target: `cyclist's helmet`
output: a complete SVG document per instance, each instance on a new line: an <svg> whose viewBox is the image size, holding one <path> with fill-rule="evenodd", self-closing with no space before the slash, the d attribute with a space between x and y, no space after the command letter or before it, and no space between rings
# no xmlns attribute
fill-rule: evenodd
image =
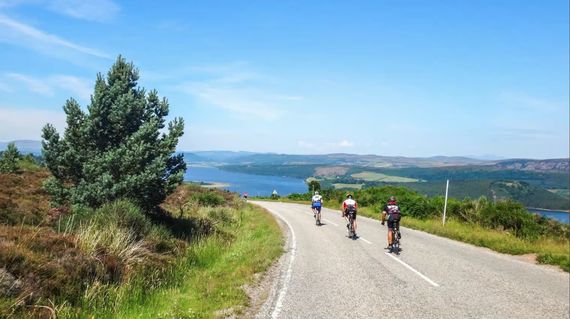
<svg viewBox="0 0 570 319"><path fill-rule="evenodd" d="M315 190L314 195L319 195L319 193L320 192L316 191Z"/></svg>
<svg viewBox="0 0 570 319"><path fill-rule="evenodd" d="M348 198L352 199L352 197L353 199L352 194L348 193L346 195L347 200Z"/></svg>

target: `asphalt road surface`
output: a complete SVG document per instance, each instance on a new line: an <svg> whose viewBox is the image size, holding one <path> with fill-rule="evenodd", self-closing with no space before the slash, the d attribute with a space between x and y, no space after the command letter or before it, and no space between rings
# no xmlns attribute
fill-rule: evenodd
<svg viewBox="0 0 570 319"><path fill-rule="evenodd" d="M322 215L324 226L316 226L309 206L305 205L271 202L253 202L267 209L282 221L287 232L286 254L281 258L277 278L266 302L257 317L262 318L569 318L570 280L569 274L552 267L537 265L485 249L409 229L402 228L401 255L395 256L385 252L387 228L377 221L357 216L359 240L352 240L347 237L346 224L338 211L323 209Z"/></svg>

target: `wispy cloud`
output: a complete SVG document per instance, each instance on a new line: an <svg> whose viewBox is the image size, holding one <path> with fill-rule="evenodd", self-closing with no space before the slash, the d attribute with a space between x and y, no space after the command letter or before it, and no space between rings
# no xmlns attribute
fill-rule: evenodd
<svg viewBox="0 0 570 319"><path fill-rule="evenodd" d="M99 50L83 46L48 33L34 27L0 14L0 41L26 47L52 56L63 57L67 56L71 53L87 55L98 58L111 59L109 55Z"/></svg>
<svg viewBox="0 0 570 319"><path fill-rule="evenodd" d="M519 109L533 110L542 111L549 111L558 110L564 107L564 103L536 97L521 92L505 91L500 94L500 98L506 103L510 106Z"/></svg>
<svg viewBox="0 0 570 319"><path fill-rule="evenodd" d="M181 87L183 91L196 97L204 103L238 114L256 117L269 120L273 120L279 117L283 112L274 106L275 100L272 96L265 93L249 89L231 88L220 87L210 84L197 84L189 83Z"/></svg>
<svg viewBox="0 0 570 319"><path fill-rule="evenodd" d="M518 139L522 140L529 139L538 138L542 139L555 137L557 134L550 130L542 128L530 127L502 127L497 130L499 135L510 138Z"/></svg>
<svg viewBox="0 0 570 319"><path fill-rule="evenodd" d="M46 123L51 123L62 133L66 125L65 122L65 113L60 111L51 111L43 109L15 107L0 105L0 137L4 140L29 139L38 140L41 136L41 130Z"/></svg>
<svg viewBox="0 0 570 319"><path fill-rule="evenodd" d="M93 89L91 80L79 77L67 75L53 75L43 78L39 78L17 73L6 73L3 77L12 81L10 82L18 82L23 84L27 90L45 96L50 97L54 96L57 91L62 92L69 93L77 99L83 102L88 102Z"/></svg>
<svg viewBox="0 0 570 319"><path fill-rule="evenodd" d="M354 147L354 143L346 139L341 139L340 141L334 142L310 142L303 140L299 140L297 143L298 146L303 149L307 149L316 152L337 152L346 150Z"/></svg>
<svg viewBox="0 0 570 319"><path fill-rule="evenodd" d="M101 22L105 22L114 19L121 9L117 4L110 0L2 0L0 3L0 8L5 7L13 7L27 5L39 6L59 14L71 17L78 19Z"/></svg>
<svg viewBox="0 0 570 319"><path fill-rule="evenodd" d="M48 1L48 7L53 11L79 19L102 22L109 21L116 17L121 8L112 1L108 0L54 0L52 1Z"/></svg>
<svg viewBox="0 0 570 319"><path fill-rule="evenodd" d="M200 103L228 111L240 115L268 120L274 120L280 118L285 112L287 107L296 101L302 100L301 96L282 94L267 88L268 78L262 74L251 70L245 62L237 62L229 65L198 67L194 66L187 69L194 77L203 77L199 80L187 81L181 85L176 85L177 89L197 98Z"/></svg>
<svg viewBox="0 0 570 319"><path fill-rule="evenodd" d="M8 73L4 76L9 79L23 83L30 91L46 96L53 96L54 94L52 88L43 81L21 74L15 73Z"/></svg>

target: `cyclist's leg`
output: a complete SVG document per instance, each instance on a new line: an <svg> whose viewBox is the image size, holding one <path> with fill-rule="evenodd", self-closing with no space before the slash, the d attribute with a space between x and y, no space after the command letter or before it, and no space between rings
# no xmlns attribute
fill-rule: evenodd
<svg viewBox="0 0 570 319"><path fill-rule="evenodd" d="M356 234L356 212L353 212L355 213L351 216L353 217L352 222L352 226L354 229L354 234Z"/></svg>
<svg viewBox="0 0 570 319"><path fill-rule="evenodd" d="M388 234L387 233L388 246L391 246L393 241L392 240L392 230L394 226L394 224L393 220L389 217L387 222Z"/></svg>

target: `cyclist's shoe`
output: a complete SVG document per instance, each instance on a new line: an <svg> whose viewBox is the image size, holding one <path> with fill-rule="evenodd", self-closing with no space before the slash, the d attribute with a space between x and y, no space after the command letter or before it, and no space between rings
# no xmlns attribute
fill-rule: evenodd
<svg viewBox="0 0 570 319"><path fill-rule="evenodd" d="M390 250L391 252L392 248L391 245L389 245L383 249L388 250Z"/></svg>
<svg viewBox="0 0 570 319"><path fill-rule="evenodd" d="M385 223L383 220L381 223L382 226L386 224Z"/></svg>
<svg viewBox="0 0 570 319"><path fill-rule="evenodd" d="M346 224L347 230L349 228L350 224L348 223Z"/></svg>
<svg viewBox="0 0 570 319"><path fill-rule="evenodd" d="M401 239L401 234L398 230L397 234L397 238L400 239Z"/></svg>

